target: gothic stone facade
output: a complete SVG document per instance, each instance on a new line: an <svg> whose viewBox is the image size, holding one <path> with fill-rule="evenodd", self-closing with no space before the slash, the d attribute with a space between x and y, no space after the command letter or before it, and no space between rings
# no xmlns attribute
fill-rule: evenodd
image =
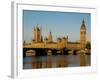
<svg viewBox="0 0 100 80"><path fill-rule="evenodd" d="M25 41L23 46L27 48L54 48L59 49L63 48L74 49L84 49L86 45L86 27L84 19L83 19L80 29L80 41L78 42L71 42L68 40L68 36L66 37L61 38L57 38L57 41L55 42L53 41L53 37L51 32L50 31L47 37L43 38L41 34L42 32L41 27L40 29L38 25L34 27L33 32L33 38L31 43L25 43Z"/></svg>

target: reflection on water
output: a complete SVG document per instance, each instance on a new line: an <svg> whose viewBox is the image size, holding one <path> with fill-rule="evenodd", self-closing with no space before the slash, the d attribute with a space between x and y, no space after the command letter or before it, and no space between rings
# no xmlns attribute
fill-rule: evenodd
<svg viewBox="0 0 100 80"><path fill-rule="evenodd" d="M68 67L83 66L90 66L90 55L54 55L50 56L34 56L28 57L30 56L24 57L23 62L24 60L23 65L23 69L32 69L45 68L49 68L64 67Z"/></svg>

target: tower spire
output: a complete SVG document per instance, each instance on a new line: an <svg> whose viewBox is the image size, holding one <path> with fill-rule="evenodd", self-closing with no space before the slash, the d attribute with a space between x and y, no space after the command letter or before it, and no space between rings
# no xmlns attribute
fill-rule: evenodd
<svg viewBox="0 0 100 80"><path fill-rule="evenodd" d="M52 42L52 35L51 30L48 35L48 42Z"/></svg>
<svg viewBox="0 0 100 80"><path fill-rule="evenodd" d="M82 23L85 24L85 22L84 17Z"/></svg>
<svg viewBox="0 0 100 80"><path fill-rule="evenodd" d="M81 30L86 30L86 27L84 17L81 25L81 29L80 27Z"/></svg>

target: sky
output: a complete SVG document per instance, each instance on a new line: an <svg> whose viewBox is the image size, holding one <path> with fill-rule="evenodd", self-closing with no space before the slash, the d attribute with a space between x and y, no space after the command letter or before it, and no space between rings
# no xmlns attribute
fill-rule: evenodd
<svg viewBox="0 0 100 80"><path fill-rule="evenodd" d="M91 17L90 13L84 13L68 12L62 12L46 11L41 11L27 10L23 10L23 40L27 42L31 42L33 38L33 32L32 32L34 27L38 24L42 29L42 34L43 38L47 37L49 32L51 31L52 32L53 40L56 41L57 39L57 37L64 37L68 36L69 41L76 41L80 39L80 29L82 22L83 18L84 18L86 26L87 32L87 36L90 41L91 29Z"/></svg>

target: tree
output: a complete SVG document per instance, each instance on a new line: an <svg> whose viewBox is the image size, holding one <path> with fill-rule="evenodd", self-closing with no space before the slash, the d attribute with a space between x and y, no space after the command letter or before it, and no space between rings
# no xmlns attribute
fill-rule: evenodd
<svg viewBox="0 0 100 80"><path fill-rule="evenodd" d="M86 48L89 49L91 49L91 43L89 42L86 43Z"/></svg>

